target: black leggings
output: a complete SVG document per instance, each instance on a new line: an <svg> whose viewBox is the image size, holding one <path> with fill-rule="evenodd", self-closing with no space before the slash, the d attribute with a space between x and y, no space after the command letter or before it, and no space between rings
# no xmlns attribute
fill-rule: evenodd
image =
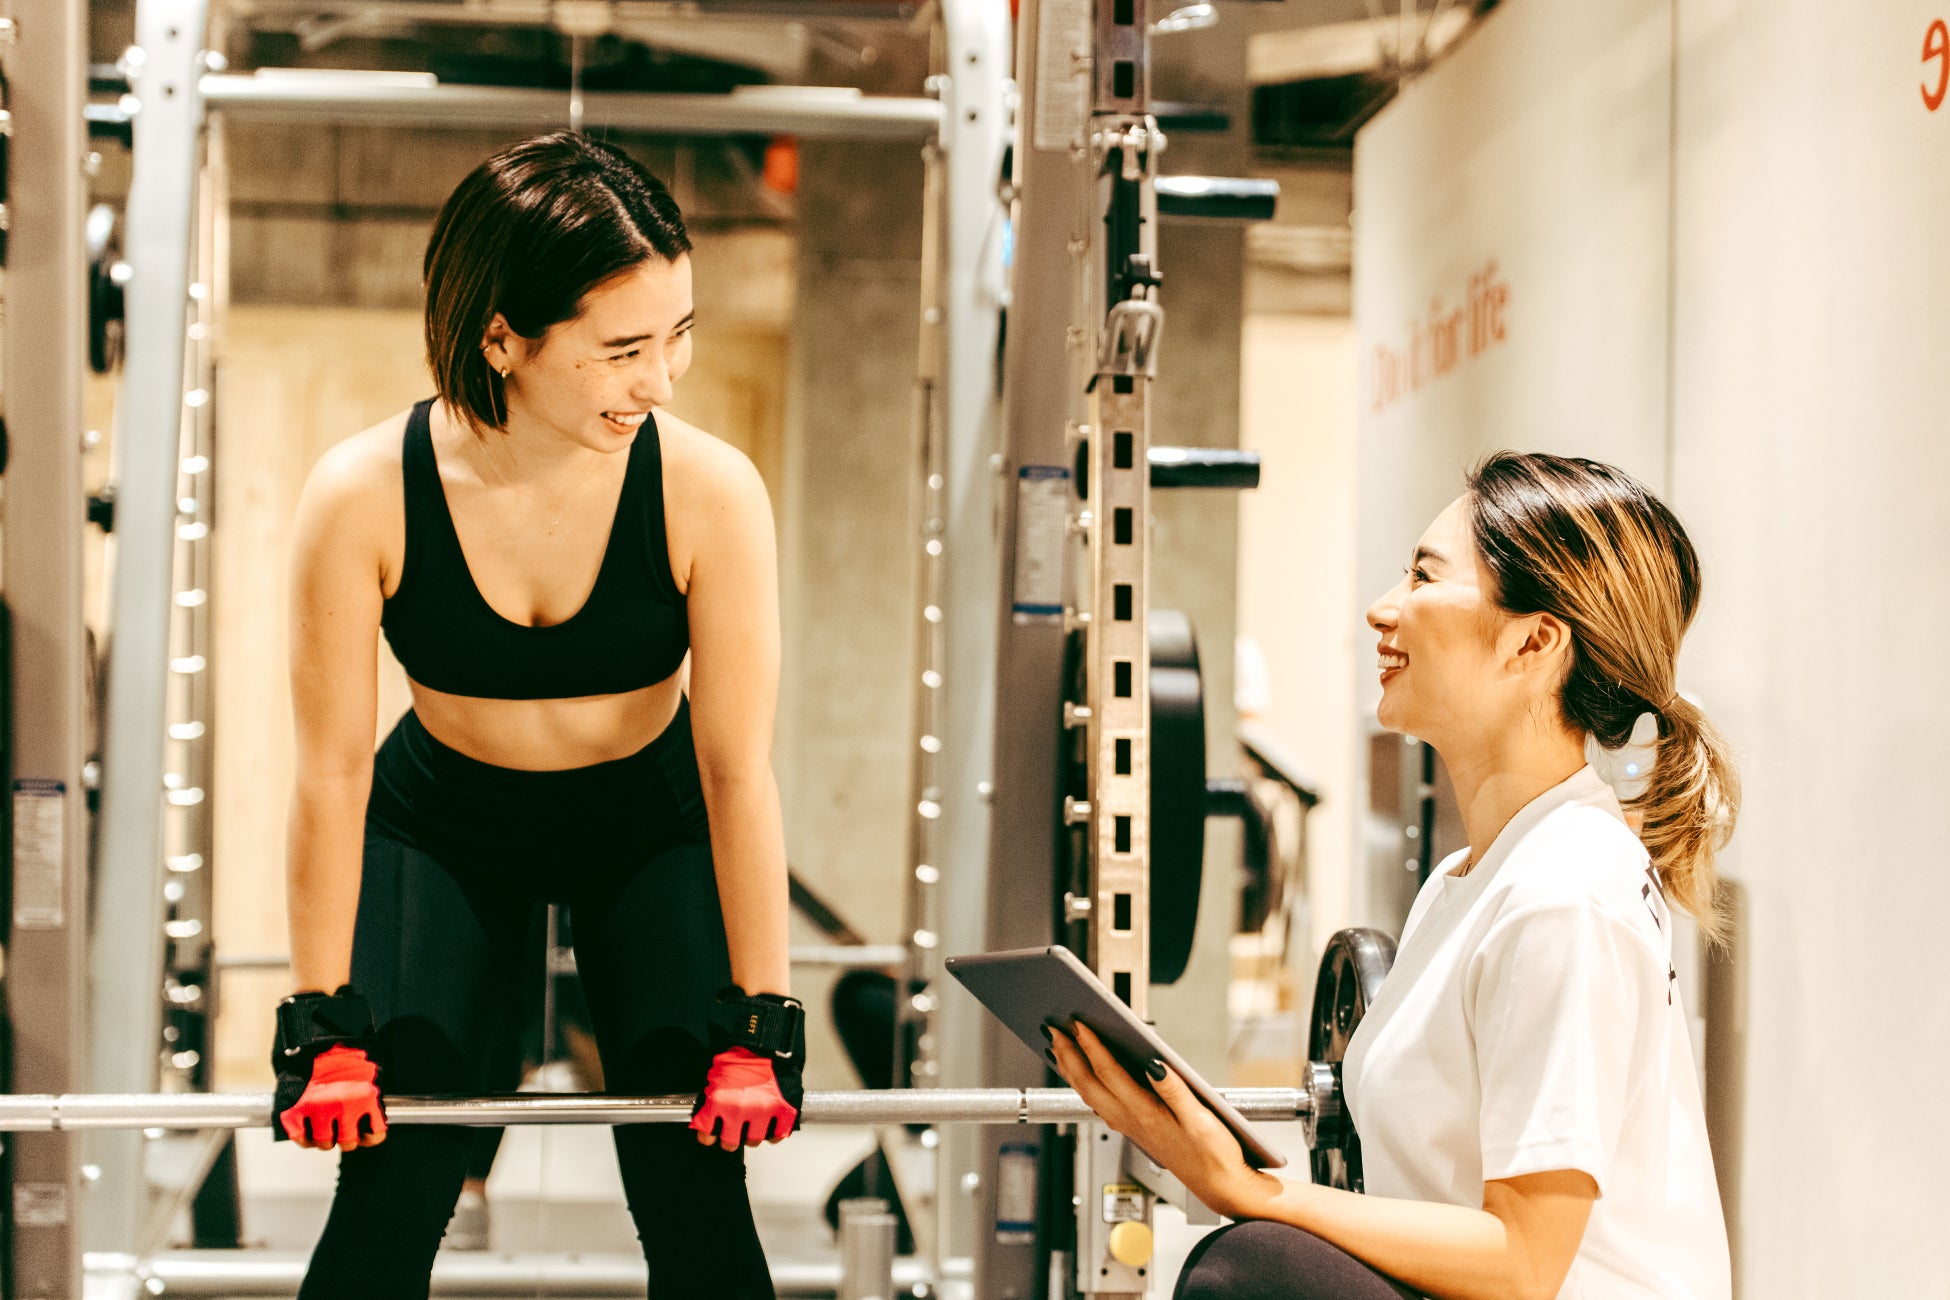
<svg viewBox="0 0 1950 1300"><path fill-rule="evenodd" d="M533 911L549 901L565 904L573 917L574 947L609 1089L619 1093L691 1093L702 1085L708 1065L707 1017L717 990L730 982L729 963L686 705L667 730L631 758L568 771L524 772L483 764L439 743L408 713L376 755L352 966L353 981L374 1005L383 1088L396 1094L476 1093L503 1086L494 1051L521 1002L516 980L535 971L521 956ZM300 1293L307 1300L420 1300L427 1295L433 1259L469 1167L470 1129L398 1125L381 1145L342 1154L336 1197ZM614 1138L628 1206L646 1257L651 1297L773 1297L773 1287L752 1219L742 1153L701 1145L683 1124L617 1126Z"/></svg>
<svg viewBox="0 0 1950 1300"><path fill-rule="evenodd" d="M1183 1268L1173 1300L1421 1300L1420 1295L1301 1228L1267 1221L1247 1221L1229 1225L1205 1236L1194 1246Z"/></svg>

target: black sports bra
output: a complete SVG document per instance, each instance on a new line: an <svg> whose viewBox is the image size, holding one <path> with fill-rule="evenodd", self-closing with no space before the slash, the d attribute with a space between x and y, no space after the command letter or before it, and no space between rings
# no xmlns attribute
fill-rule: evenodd
<svg viewBox="0 0 1950 1300"><path fill-rule="evenodd" d="M670 567L664 517L660 444L654 415L647 418L629 451L625 476L596 583L582 607L564 622L545 626L521 625L498 615L481 594L467 566L441 481L432 443L429 398L413 407L404 436L405 552L401 581L383 608L381 629L410 678L433 690L461 696L506 699L551 699L622 693L662 682L678 670L689 647L687 609Z"/></svg>

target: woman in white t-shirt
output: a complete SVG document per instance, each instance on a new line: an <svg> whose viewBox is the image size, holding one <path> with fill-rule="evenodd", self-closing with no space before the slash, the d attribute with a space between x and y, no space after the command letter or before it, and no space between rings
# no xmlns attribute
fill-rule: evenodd
<svg viewBox="0 0 1950 1300"><path fill-rule="evenodd" d="M1362 1140L1366 1196L1292 1182L1247 1167L1231 1134L1157 1061L1149 1088L1120 1069L1085 1027L1051 1035L1058 1067L1108 1122L1170 1168L1209 1207L1240 1221L1201 1240L1180 1278L1179 1300L1392 1300L1424 1294L1443 1300L1724 1300L1731 1292L1727 1242L1684 1012L1672 977L1670 907L1690 914L1709 938L1722 935L1711 864L1738 811L1737 779L1718 735L1675 686L1677 655L1701 592L1697 555L1672 512L1624 472L1592 461L1498 452L1470 473L1465 493L1426 530L1401 581L1367 611L1379 639L1382 725L1434 744L1453 778L1470 846L1443 862L1414 901L1392 973L1354 1036L1344 1068L1346 1099ZM1647 712L1659 723L1654 762L1627 814L1585 758L1587 738L1616 750Z"/></svg>

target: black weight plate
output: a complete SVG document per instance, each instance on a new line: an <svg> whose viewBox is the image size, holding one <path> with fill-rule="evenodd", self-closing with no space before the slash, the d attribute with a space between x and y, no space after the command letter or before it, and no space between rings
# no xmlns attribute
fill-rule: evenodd
<svg viewBox="0 0 1950 1300"><path fill-rule="evenodd" d="M1329 942L1320 962L1313 1002L1309 1042L1309 1060L1331 1065L1336 1092L1329 1105L1316 1104L1315 1138L1311 1158L1314 1183L1359 1192L1363 1190L1359 1140L1340 1096L1341 1068L1349 1042L1391 968L1397 951L1394 939L1380 930L1352 927L1337 932Z"/></svg>
<svg viewBox="0 0 1950 1300"><path fill-rule="evenodd" d="M1205 726L1199 656L1190 618L1176 610L1154 610L1149 613L1151 730L1150 809L1150 983L1171 984L1181 978L1189 963L1195 934L1202 878L1206 800Z"/></svg>
<svg viewBox="0 0 1950 1300"><path fill-rule="evenodd" d="M98 374L111 373L121 361L124 314L124 291L116 275L121 256L118 244L118 220L114 209L106 204L96 204L87 215L85 241L88 257L89 361L91 370Z"/></svg>

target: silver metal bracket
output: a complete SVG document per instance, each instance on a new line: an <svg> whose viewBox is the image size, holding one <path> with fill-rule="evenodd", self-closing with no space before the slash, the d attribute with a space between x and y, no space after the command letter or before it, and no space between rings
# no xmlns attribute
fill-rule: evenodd
<svg viewBox="0 0 1950 1300"><path fill-rule="evenodd" d="M1149 289L1139 291L1144 295L1114 304L1108 313L1099 346L1098 374L1141 375L1148 379L1157 377L1158 345L1164 323L1164 312Z"/></svg>
<svg viewBox="0 0 1950 1300"><path fill-rule="evenodd" d="M1129 1142L1100 1121L1077 1126L1077 1255L1076 1284L1079 1292L1096 1297L1147 1294L1152 1271L1151 1230L1154 1196L1152 1190L1134 1178L1128 1159Z"/></svg>
<svg viewBox="0 0 1950 1300"><path fill-rule="evenodd" d="M1136 1144L1124 1140L1125 1167L1132 1181L1140 1183L1152 1192L1156 1199L1174 1206L1184 1213L1188 1222L1195 1226L1216 1226L1221 1217L1191 1193L1177 1176L1156 1162Z"/></svg>
<svg viewBox="0 0 1950 1300"><path fill-rule="evenodd" d="M1097 119L1090 138L1093 154L1100 169L1113 151L1120 152L1119 171L1123 180L1134 182L1155 182L1159 171L1159 159L1168 142L1166 134L1158 127L1154 118L1146 117L1108 117Z"/></svg>

